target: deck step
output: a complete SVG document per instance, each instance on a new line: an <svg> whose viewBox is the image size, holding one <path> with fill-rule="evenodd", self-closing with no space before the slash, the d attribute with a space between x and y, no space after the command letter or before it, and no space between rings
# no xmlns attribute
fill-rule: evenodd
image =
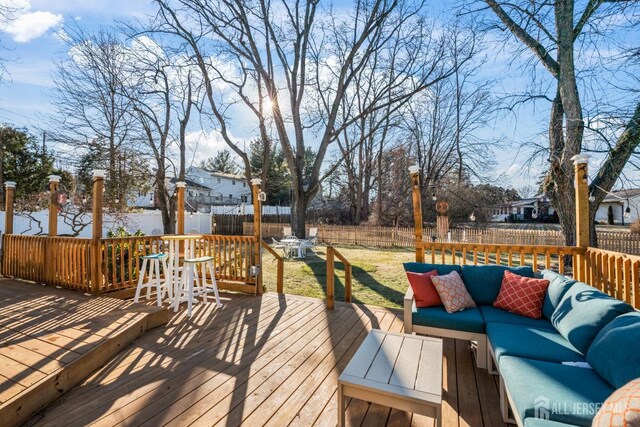
<svg viewBox="0 0 640 427"><path fill-rule="evenodd" d="M83 306L83 313L69 311L70 304L46 306L40 306L40 316L36 315L37 311L20 310L30 303L24 300L16 304L0 304L0 363L4 366L0 375L0 418L3 426L17 426L22 424L104 365L128 345L149 330L167 323L168 313L167 309L139 304L125 304L112 298L90 298L74 301L73 297L66 300ZM97 310L95 315L85 314L93 305L97 308L111 306L112 310ZM41 312L50 313L45 317Z"/></svg>

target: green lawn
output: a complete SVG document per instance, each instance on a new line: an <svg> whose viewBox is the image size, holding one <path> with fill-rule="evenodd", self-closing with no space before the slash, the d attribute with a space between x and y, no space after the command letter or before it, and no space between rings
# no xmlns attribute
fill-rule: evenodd
<svg viewBox="0 0 640 427"><path fill-rule="evenodd" d="M413 261L416 253L409 250L385 250L374 248L352 247L335 247L352 265L353 274L352 285L352 301L379 306L401 308L403 303L403 297L408 286L408 282L402 266L402 262ZM319 298L325 298L326 272L326 247L318 246L314 252L309 251L306 258L301 260L293 259L286 259L284 265L284 293ZM263 281L267 291L276 292L276 263L273 257L265 252L263 256L264 270ZM342 263L336 260L336 300L344 301L344 269Z"/></svg>

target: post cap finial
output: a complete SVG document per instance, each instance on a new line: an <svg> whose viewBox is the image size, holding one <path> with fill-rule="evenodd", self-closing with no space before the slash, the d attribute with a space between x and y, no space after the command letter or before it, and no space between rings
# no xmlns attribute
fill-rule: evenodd
<svg viewBox="0 0 640 427"><path fill-rule="evenodd" d="M61 177L57 175L49 175L49 177L48 178L50 183L59 183L61 179Z"/></svg>
<svg viewBox="0 0 640 427"><path fill-rule="evenodd" d="M4 183L5 187L6 188L16 188L16 182L10 181L8 181Z"/></svg>
<svg viewBox="0 0 640 427"><path fill-rule="evenodd" d="M179 181L175 183L175 186L178 188L185 188L186 186L186 182L182 181Z"/></svg>
<svg viewBox="0 0 640 427"><path fill-rule="evenodd" d="M420 170L418 165L412 165L408 168L410 175L414 175L418 174Z"/></svg>
<svg viewBox="0 0 640 427"><path fill-rule="evenodd" d="M257 186L261 185L262 181L260 178L254 178L252 179L251 180L251 184L254 186L259 185Z"/></svg>
<svg viewBox="0 0 640 427"><path fill-rule="evenodd" d="M588 164L589 160L591 156L588 154L582 154L582 153L574 156L570 159L574 162L574 165L584 164Z"/></svg>
<svg viewBox="0 0 640 427"><path fill-rule="evenodd" d="M92 175L94 179L99 178L105 178L106 174L106 170L100 169L95 169L92 171Z"/></svg>

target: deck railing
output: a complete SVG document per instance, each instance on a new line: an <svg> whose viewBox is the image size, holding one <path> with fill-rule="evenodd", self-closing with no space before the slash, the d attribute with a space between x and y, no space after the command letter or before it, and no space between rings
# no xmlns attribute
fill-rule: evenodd
<svg viewBox="0 0 640 427"><path fill-rule="evenodd" d="M584 248L564 246L504 245L489 245L465 243L442 243L422 242L422 254L424 262L447 264L478 265L530 266L536 271L550 269L566 275L578 276L579 268L584 282L615 298L628 302L636 308L640 310L640 257L636 256L594 248ZM571 259L571 268L566 262Z"/></svg>
<svg viewBox="0 0 640 427"><path fill-rule="evenodd" d="M613 252L595 248L587 248L585 258L586 282L592 286L618 299L625 301L640 310L640 257L621 253Z"/></svg>
<svg viewBox="0 0 640 427"><path fill-rule="evenodd" d="M343 264L345 272L344 295L344 300L347 302L351 302L352 287L352 266L350 262L332 246L328 245L326 253L326 289L327 309L334 309L335 291L335 258L338 258Z"/></svg>
<svg viewBox="0 0 640 427"><path fill-rule="evenodd" d="M3 250L2 275L94 293L128 290L136 288L143 256L153 253L167 251L168 247L162 236L137 236L100 239L97 249L99 258L98 262L93 262L92 239L65 237L10 235L3 235ZM204 235L198 241L196 248L198 256L213 255L216 277L221 287L252 292L256 284L256 276L251 274L252 261L257 242L253 236L234 236ZM94 268L100 269L97 277L102 277L97 283L92 283Z"/></svg>
<svg viewBox="0 0 640 427"><path fill-rule="evenodd" d="M569 273L566 263L566 257L571 257L573 265L578 265L578 256L586 251L578 247L556 246L512 245L500 244L486 245L488 244L422 242L423 259L434 263L444 263L470 265L486 264L512 266L531 266L535 271L545 269L553 269L562 274Z"/></svg>
<svg viewBox="0 0 640 427"><path fill-rule="evenodd" d="M276 287L277 293L281 294L284 293L284 261L283 257L279 254L271 247L264 241L261 241L261 246L275 258L277 264L276 277Z"/></svg>
<svg viewBox="0 0 640 427"><path fill-rule="evenodd" d="M2 271L3 275L72 289L90 291L90 259L91 239L39 236L13 235L3 235L3 250Z"/></svg>

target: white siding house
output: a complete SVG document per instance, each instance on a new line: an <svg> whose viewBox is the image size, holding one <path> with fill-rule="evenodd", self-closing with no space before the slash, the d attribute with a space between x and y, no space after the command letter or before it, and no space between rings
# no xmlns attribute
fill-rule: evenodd
<svg viewBox="0 0 640 427"><path fill-rule="evenodd" d="M616 225L628 225L634 222L640 218L640 189L630 189L628 190L622 190L612 191L603 201L598 208L595 218L596 222L603 224ZM625 211L629 208L628 216L625 216Z"/></svg>
<svg viewBox="0 0 640 427"><path fill-rule="evenodd" d="M209 172L201 168L192 166L187 170L186 175L188 179L196 183L211 189L211 196L208 198L204 198L196 202L200 204L209 206L218 205L238 205L242 203L252 204L250 187L242 176L213 172Z"/></svg>

